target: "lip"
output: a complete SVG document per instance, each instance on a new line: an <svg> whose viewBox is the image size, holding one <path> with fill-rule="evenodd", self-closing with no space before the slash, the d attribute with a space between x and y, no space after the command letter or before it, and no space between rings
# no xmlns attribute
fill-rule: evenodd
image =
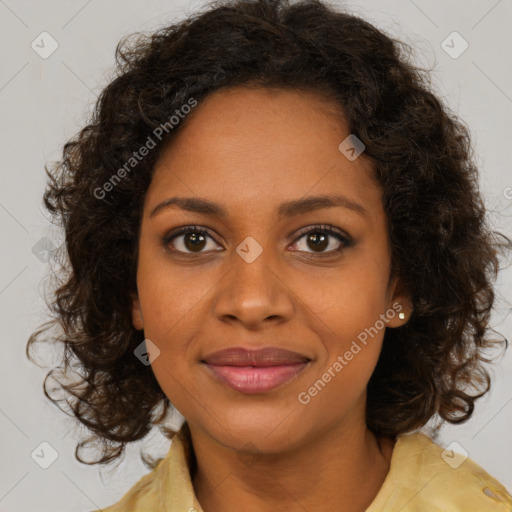
<svg viewBox="0 0 512 512"><path fill-rule="evenodd" d="M276 347L268 347L256 350L239 347L233 347L216 352L206 357L202 361L209 370L219 381L240 392L248 394L253 394L267 392L289 381L301 372L308 366L310 359L301 354Z"/></svg>
<svg viewBox="0 0 512 512"><path fill-rule="evenodd" d="M203 361L210 365L229 366L250 366L265 367L302 363L310 360L306 356L295 352L276 347L266 347L258 349L246 349L242 347L231 347L226 349L212 353L204 358Z"/></svg>

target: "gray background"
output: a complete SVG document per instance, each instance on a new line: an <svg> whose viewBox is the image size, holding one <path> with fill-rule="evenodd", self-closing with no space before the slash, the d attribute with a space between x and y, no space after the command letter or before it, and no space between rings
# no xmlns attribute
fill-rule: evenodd
<svg viewBox="0 0 512 512"><path fill-rule="evenodd" d="M150 31L184 16L204 2L91 0L87 1L42 1L0 0L0 46L2 53L0 73L1 157L0 217L1 227L0 294L2 343L0 421L1 440L0 511L87 511L116 502L147 471L138 458L142 443L155 455L166 455L169 446L158 433L128 448L126 457L116 472L80 464L74 457L74 447L84 432L47 400L42 393L42 380L47 371L25 360L26 338L46 318L42 294L49 267L45 259L45 243L59 245L59 233L47 223L41 203L45 180L43 165L59 159L62 146L81 127L97 96L112 76L114 48L121 37L135 31ZM425 67L433 67L432 86L471 128L477 161L481 169L481 184L494 226L511 235L512 176L510 172L512 111L512 49L511 40L512 2L508 0L409 0L393 1L360 0L343 5L416 48L417 61ZM444 447L456 441L473 459L512 490L512 441L509 429L512 422L512 354L510 350L493 370L495 378L492 394L477 402L475 416L465 425L445 427L437 441ZM512 332L510 301L512 297L511 273L508 269L500 275L493 326L510 339ZM455 59L448 55L440 44L455 30L470 44L467 50ZM45 60L31 48L32 41L40 42L44 30L58 42L58 49ZM43 469L30 457L33 450L40 454L39 461L48 461L50 449L38 447L42 441L50 444L59 456L48 469ZM457 38L448 39L453 54L463 47ZM50 47L50 39L45 39L46 52Z"/></svg>

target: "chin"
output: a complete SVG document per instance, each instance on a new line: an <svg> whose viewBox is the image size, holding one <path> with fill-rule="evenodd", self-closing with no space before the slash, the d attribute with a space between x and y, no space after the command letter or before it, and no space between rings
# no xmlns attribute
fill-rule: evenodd
<svg viewBox="0 0 512 512"><path fill-rule="evenodd" d="M245 413L241 411L237 414L233 415L221 422L209 423L208 433L220 443L237 451L246 452L255 454L260 453L275 454L292 449L300 444L300 440L305 436L307 432L300 432L300 426L304 427L303 423L296 424L297 416L292 413L287 417L288 412L280 414Z"/></svg>

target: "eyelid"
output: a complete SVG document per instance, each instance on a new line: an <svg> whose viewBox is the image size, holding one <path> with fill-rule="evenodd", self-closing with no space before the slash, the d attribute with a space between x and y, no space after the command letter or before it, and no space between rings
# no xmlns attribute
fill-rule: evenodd
<svg viewBox="0 0 512 512"><path fill-rule="evenodd" d="M326 232L334 236L337 235L347 241L347 242L353 240L347 233L334 226L330 224L316 224L302 228L298 231L296 235L295 240L296 241L302 237L302 236L311 232L318 231Z"/></svg>
<svg viewBox="0 0 512 512"><path fill-rule="evenodd" d="M314 230L324 231L328 231L330 230L348 239L352 239L349 234L330 224L314 224L300 229L295 235L295 241L302 236ZM216 240L216 234L209 228L203 226L193 225L186 225L177 228L166 234L165 238L171 239L175 236L189 232L204 232ZM291 237L291 234L287 237Z"/></svg>
<svg viewBox="0 0 512 512"><path fill-rule="evenodd" d="M324 232L336 238L343 243L344 248L350 247L353 243L352 237L342 230L329 224L314 224L300 229L296 234L292 244L294 244L306 235L312 232ZM216 236L213 231L206 227L195 225L186 225L175 229L164 236L162 242L166 248L172 240L184 234L192 232L205 234L212 238L218 245L222 245L217 240ZM318 255L331 255L336 250L332 250L325 253L318 253ZM195 253L187 253L180 251L174 251L180 254L193 254ZM199 252L195 254L204 254L204 253Z"/></svg>
<svg viewBox="0 0 512 512"><path fill-rule="evenodd" d="M163 241L164 245L168 245L173 239L184 234L190 233L190 232L207 234L211 238L218 244L220 245L216 237L216 234L210 229L203 226L193 225L185 225L172 230L163 237Z"/></svg>

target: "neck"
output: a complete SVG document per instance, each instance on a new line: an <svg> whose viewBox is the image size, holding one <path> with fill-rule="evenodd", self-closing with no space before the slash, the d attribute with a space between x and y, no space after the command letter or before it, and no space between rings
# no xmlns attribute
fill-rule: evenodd
<svg viewBox="0 0 512 512"><path fill-rule="evenodd" d="M321 511L342 510L348 512L364 512L378 493L388 472L394 441L388 438L379 439L363 425L360 429L333 429L324 432L295 450L279 454L241 454L214 441L202 432L191 427L191 433L196 461L193 483L197 498L205 512L274 512L281 509L290 512L309 510Z"/></svg>

